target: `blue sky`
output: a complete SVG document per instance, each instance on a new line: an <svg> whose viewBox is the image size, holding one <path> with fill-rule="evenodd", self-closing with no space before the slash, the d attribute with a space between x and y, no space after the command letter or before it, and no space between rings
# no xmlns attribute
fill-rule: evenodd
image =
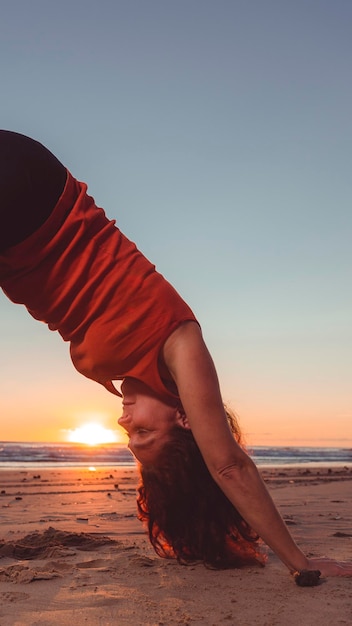
<svg viewBox="0 0 352 626"><path fill-rule="evenodd" d="M351 216L352 5L349 1L285 0L91 1L12 0L3 3L0 26L1 126L29 135L48 146L78 178L89 183L89 192L189 302L198 317L218 370L224 397L238 412L249 441L275 443L318 443L352 445ZM68 346L0 294L0 342L1 348L0 421L4 439L62 438L65 431L96 411L110 428L120 414L116 400L94 384L79 377L68 359Z"/></svg>

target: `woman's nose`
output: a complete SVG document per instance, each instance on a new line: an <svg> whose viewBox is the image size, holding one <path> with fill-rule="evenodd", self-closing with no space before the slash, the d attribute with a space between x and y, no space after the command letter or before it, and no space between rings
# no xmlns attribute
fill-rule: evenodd
<svg viewBox="0 0 352 626"><path fill-rule="evenodd" d="M125 415L122 415L117 421L118 424L122 426L123 426L129 423L130 421L130 417Z"/></svg>

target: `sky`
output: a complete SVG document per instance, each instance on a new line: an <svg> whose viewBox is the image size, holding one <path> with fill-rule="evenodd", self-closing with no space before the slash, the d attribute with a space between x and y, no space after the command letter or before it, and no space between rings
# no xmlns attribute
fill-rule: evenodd
<svg viewBox="0 0 352 626"><path fill-rule="evenodd" d="M1 126L41 140L89 188L89 192L193 308L219 373L223 398L237 413L248 444L352 446L351 212L352 4L347 0L80 0L2 0L0 28ZM93 419L114 430L121 410L120 400L77 373L70 362L68 344L0 293L0 439L16 441L65 441L70 431Z"/></svg>

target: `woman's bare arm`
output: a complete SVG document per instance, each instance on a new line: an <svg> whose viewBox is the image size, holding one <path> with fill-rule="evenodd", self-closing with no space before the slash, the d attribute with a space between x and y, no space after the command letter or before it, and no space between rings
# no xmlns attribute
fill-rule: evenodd
<svg viewBox="0 0 352 626"><path fill-rule="evenodd" d="M253 462L234 440L224 410L216 371L197 324L192 321L180 326L168 339L165 344L163 353L166 364L177 385L182 403L194 436L209 470L216 482L243 517L291 571L307 569L320 569L323 575L352 575L352 565L336 563L328 559L307 559L292 538Z"/></svg>

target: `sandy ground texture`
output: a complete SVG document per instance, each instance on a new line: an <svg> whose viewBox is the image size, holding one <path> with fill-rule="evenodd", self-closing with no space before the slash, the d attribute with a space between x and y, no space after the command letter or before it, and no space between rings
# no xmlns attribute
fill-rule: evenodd
<svg viewBox="0 0 352 626"><path fill-rule="evenodd" d="M149 545L142 526L135 516L136 471L132 468L87 470L58 468L35 471L0 471L0 626L172 626L176 625L207 626L233 625L238 626L335 626L352 624L352 578L331 578L312 588L297 586L285 568L270 551L267 567L220 571L209 570L201 565L182 566L173 561L158 558ZM265 470L263 476L290 530L302 548L311 555L325 555L343 560L352 560L352 468L296 469Z"/></svg>

